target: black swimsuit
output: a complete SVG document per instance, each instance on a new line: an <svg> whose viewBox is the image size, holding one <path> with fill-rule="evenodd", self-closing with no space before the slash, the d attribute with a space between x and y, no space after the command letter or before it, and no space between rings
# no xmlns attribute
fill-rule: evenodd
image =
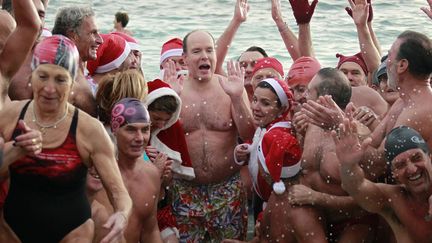
<svg viewBox="0 0 432 243"><path fill-rule="evenodd" d="M86 194L86 182L87 168L82 162L76 144L76 131L78 119L78 109L75 110L68 135L62 145L56 148L42 149L42 152L35 157L26 156L16 161L9 166L10 176L10 189L4 205L4 218L11 228L23 243L31 242L40 243L52 243L61 241L67 234L87 221L91 216L91 209ZM23 118L29 104L28 102L21 112L19 120ZM13 135L13 139L20 134L20 130L16 128Z"/></svg>

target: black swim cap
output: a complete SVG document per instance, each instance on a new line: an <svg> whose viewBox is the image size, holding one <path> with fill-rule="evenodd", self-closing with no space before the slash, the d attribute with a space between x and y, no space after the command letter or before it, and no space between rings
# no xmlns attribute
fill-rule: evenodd
<svg viewBox="0 0 432 243"><path fill-rule="evenodd" d="M387 161L391 163L394 158L398 155L408 150L418 148L422 149L425 153L429 154L429 149L427 144L420 134L412 128L405 126L400 126L391 130L387 137L385 144L385 154Z"/></svg>

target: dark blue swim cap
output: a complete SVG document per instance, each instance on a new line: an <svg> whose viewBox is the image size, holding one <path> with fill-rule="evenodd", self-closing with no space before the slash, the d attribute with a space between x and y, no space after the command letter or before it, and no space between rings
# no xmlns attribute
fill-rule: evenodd
<svg viewBox="0 0 432 243"><path fill-rule="evenodd" d="M385 144L385 154L387 161L391 163L394 158L398 155L408 150L418 148L422 149L425 153L429 154L429 149L427 144L420 134L415 130L407 126L400 126L391 130L387 137Z"/></svg>

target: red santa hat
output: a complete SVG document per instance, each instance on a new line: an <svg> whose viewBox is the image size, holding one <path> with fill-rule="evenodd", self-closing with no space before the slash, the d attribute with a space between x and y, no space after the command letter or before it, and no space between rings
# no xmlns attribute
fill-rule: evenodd
<svg viewBox="0 0 432 243"><path fill-rule="evenodd" d="M282 64L275 58L271 57L265 57L257 60L257 61L252 72L252 76L259 70L266 68L271 68L278 72L283 78L284 74L283 68Z"/></svg>
<svg viewBox="0 0 432 243"><path fill-rule="evenodd" d="M160 60L160 64L161 64L168 58L174 56L182 56L183 52L183 42L181 39L177 38L173 38L163 44L161 52Z"/></svg>
<svg viewBox="0 0 432 243"><path fill-rule="evenodd" d="M148 87L148 94L145 101L147 107L157 99L164 96L171 96L175 98L177 102L177 108L163 128L151 131L151 135L150 144L160 152L167 154L169 158L173 160L172 170L175 176L179 176L181 178L189 180L195 178L194 170L191 166L191 162L189 156L183 130L178 120L180 114L182 103L180 98L176 92L166 83L159 79L147 83Z"/></svg>
<svg viewBox="0 0 432 243"><path fill-rule="evenodd" d="M122 63L126 60L131 51L130 47L126 40L119 36L114 34L101 34L102 40L103 38L103 43L98 47L97 52L97 56L96 60L89 60L87 63L87 68L90 75L94 75L96 73L105 73L111 71L120 67Z"/></svg>
<svg viewBox="0 0 432 243"><path fill-rule="evenodd" d="M315 75L321 68L321 66L317 59L313 57L308 57L304 56L299 58L292 64L292 65L288 73L287 78L287 82L290 87L294 87L298 85L308 85L309 83Z"/></svg>
<svg viewBox="0 0 432 243"><path fill-rule="evenodd" d="M361 67L365 74L366 76L368 73L368 71L367 66L365 62L361 53L360 52L352 56L345 56L341 54L337 53L336 56L338 59L339 57L339 61L337 65L337 69L339 69L342 64L346 62L353 62L357 64Z"/></svg>
<svg viewBox="0 0 432 243"><path fill-rule="evenodd" d="M265 173L269 174L274 182L273 187L274 192L279 195L284 193L286 189L284 184L281 180L281 178L289 178L297 175L301 168L301 162L302 150L296 138L291 133L291 123L287 121L274 124L266 133L257 148L259 161Z"/></svg>
<svg viewBox="0 0 432 243"><path fill-rule="evenodd" d="M121 32L111 32L110 34L118 35L119 36L126 40L126 41L129 45L132 51L133 50L137 50L139 51L141 47L140 46L137 40L131 36L125 33Z"/></svg>

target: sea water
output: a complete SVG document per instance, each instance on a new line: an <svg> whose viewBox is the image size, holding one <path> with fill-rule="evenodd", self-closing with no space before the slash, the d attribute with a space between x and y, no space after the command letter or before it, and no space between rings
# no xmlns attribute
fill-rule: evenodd
<svg viewBox="0 0 432 243"><path fill-rule="evenodd" d="M63 6L83 4L91 5L96 13L96 20L101 33L109 33L113 27L114 14L118 11L125 11L129 14L130 20L127 28L131 30L140 43L143 52L142 67L147 80L153 80L159 73L159 59L162 44L170 38L175 37L181 38L190 31L196 29L205 29L212 33L216 39L222 34L232 18L234 11L235 0L135 0L107 1L97 0L91 1L51 0L46 14L46 27L52 28L57 10ZM350 4L343 0L321 0L318 4L311 22L311 28L314 48L316 56L324 66L334 67L337 62L335 54L340 53L350 55L357 53L360 49L355 26L352 20L343 9ZM284 69L288 70L292 62L271 16L271 0L249 0L250 9L248 17L238 30L230 47L226 60L237 57L243 51L253 45L259 46L265 49L269 55L277 58L283 63ZM432 32L432 21L419 8L427 5L427 0L372 0L374 15L373 27L381 44L383 55L387 52L395 38L404 30L413 30L421 32L431 37ZM298 29L288 0L281 0L281 5L283 17L287 24L297 34Z"/></svg>

